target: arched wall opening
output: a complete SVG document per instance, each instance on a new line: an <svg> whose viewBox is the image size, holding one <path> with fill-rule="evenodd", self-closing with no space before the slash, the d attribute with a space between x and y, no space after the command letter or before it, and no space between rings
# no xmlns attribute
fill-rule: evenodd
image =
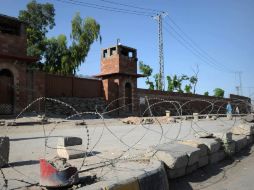
<svg viewBox="0 0 254 190"><path fill-rule="evenodd" d="M132 87L130 83L126 83L125 86L125 104L127 108L127 111L132 112Z"/></svg>
<svg viewBox="0 0 254 190"><path fill-rule="evenodd" d="M14 76L12 72L8 69L0 69L0 115L4 115L13 114L14 110Z"/></svg>

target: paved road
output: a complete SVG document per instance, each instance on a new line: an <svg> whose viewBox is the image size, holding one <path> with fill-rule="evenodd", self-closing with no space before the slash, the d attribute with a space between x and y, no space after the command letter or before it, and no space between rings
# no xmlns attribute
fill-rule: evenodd
<svg viewBox="0 0 254 190"><path fill-rule="evenodd" d="M117 120L106 120L106 126L99 120L95 121L91 120L87 121L90 141L89 150L97 151L99 154L95 157L100 161L116 158L125 151L124 158L131 158L140 155L144 152L151 146L170 141L184 139L192 139L197 131L220 132L229 130L240 121L229 121L225 119L219 119L215 121L203 120L194 123L190 121L186 121L159 126L150 125L146 126L125 125ZM58 137L63 136L77 136L83 139L84 148L86 148L87 138L86 129L82 126L76 126L74 121L57 124L53 123L43 126L39 125L35 125L12 127L7 130L0 127L0 134L9 136L11 140L10 157L10 162L13 168L5 168L3 171L8 179L22 179L31 183L38 182L39 169L38 160L43 157L50 159L56 155L56 146ZM208 190L215 189L222 190L243 189L245 190L254 189L252 185L254 166L254 158L251 153L248 157L244 157L241 162L235 162L233 163L229 161L223 162L215 166L206 167L190 176L176 180L171 182L171 189L176 190L180 190L203 189ZM86 163L94 162L94 158L92 157L86 159ZM45 136L49 137L46 141L48 147L45 147ZM78 167L83 160L78 160ZM0 188L3 181L0 178ZM15 182L9 181L9 185Z"/></svg>
<svg viewBox="0 0 254 190"><path fill-rule="evenodd" d="M174 180L170 181L170 190L253 190L254 186L253 181L254 183L254 147L247 149L235 156L233 160L225 160L215 165L207 166L203 168L198 170L192 174L188 176Z"/></svg>

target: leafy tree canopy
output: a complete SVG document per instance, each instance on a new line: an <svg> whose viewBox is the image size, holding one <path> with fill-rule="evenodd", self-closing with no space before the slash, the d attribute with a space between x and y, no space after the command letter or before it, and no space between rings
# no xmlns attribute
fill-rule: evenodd
<svg viewBox="0 0 254 190"><path fill-rule="evenodd" d="M100 29L100 25L92 18L88 17L84 19L81 18L79 13L76 14L72 20L71 24L72 26L72 30L70 35L72 41L69 47L67 45L67 39L65 35L61 35L48 39L46 35L49 29L52 29L55 25L54 17L55 15L55 10L53 5L48 3L44 4L37 3L35 0L32 0L27 6L27 10L20 11L19 19L27 23L28 23L27 31L28 45L28 54L32 56L40 56L42 62L44 71L52 73L65 74L63 75L75 74L80 65L84 62L87 56L91 46L93 42L99 39L101 42Z"/></svg>
<svg viewBox="0 0 254 190"><path fill-rule="evenodd" d="M223 99L225 91L223 89L219 88L215 88L214 91L214 96L217 97L222 97Z"/></svg>
<svg viewBox="0 0 254 190"><path fill-rule="evenodd" d="M33 56L41 56L44 50L46 45L45 46L46 33L55 26L55 20L54 18L55 14L55 10L53 5L49 3L41 4L36 2L36 0L32 0L31 2L27 4L27 10L21 10L19 13L19 19L24 22L28 24L26 29L27 35L28 55Z"/></svg>
<svg viewBox="0 0 254 190"><path fill-rule="evenodd" d="M152 74L153 70L150 66L143 63L143 61L139 61L139 68L142 74L146 76L146 77L150 77Z"/></svg>
<svg viewBox="0 0 254 190"><path fill-rule="evenodd" d="M140 61L139 64L139 69L142 74L146 76L146 82L145 80L146 85L148 85L150 90L154 90L154 83L152 81L151 82L149 78L152 74L153 70L150 66L143 63L143 61Z"/></svg>

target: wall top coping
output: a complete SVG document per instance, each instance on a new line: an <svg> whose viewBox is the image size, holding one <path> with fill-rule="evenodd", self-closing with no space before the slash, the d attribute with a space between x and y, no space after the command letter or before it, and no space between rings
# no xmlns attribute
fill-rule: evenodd
<svg viewBox="0 0 254 190"><path fill-rule="evenodd" d="M93 76L99 78L107 77L115 75L117 75L130 76L138 78L141 77L145 77L145 75L139 74L130 73L126 73L116 72L118 73L114 73L100 74Z"/></svg>
<svg viewBox="0 0 254 190"><path fill-rule="evenodd" d="M29 63L33 63L37 61L38 59L39 58L28 56L21 56L6 54L0 53L0 58L7 59L14 59L23 61L27 61Z"/></svg>

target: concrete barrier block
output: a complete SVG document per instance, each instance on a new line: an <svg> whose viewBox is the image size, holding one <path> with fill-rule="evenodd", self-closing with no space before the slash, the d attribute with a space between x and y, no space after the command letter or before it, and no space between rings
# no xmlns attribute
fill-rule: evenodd
<svg viewBox="0 0 254 190"><path fill-rule="evenodd" d="M202 138L198 139L195 141L206 145L208 149L208 154L212 154L220 150L221 146L221 142L217 139L211 138Z"/></svg>
<svg viewBox="0 0 254 190"><path fill-rule="evenodd" d="M84 158L82 157L86 156L86 151L84 146L80 145L76 146L71 146L65 147L61 146L57 146L57 153L59 157L69 159L67 160L71 159Z"/></svg>
<svg viewBox="0 0 254 190"><path fill-rule="evenodd" d="M0 168L1 168L7 164L8 164L9 160L10 144L9 137L0 137Z"/></svg>
<svg viewBox="0 0 254 190"><path fill-rule="evenodd" d="M207 156L203 156L199 158L198 167L201 168L199 167L203 167L207 165L208 165L209 161L209 157L206 155Z"/></svg>
<svg viewBox="0 0 254 190"><path fill-rule="evenodd" d="M254 114L248 114L248 115L243 117L243 119L247 122L254 122Z"/></svg>
<svg viewBox="0 0 254 190"><path fill-rule="evenodd" d="M193 113L193 121L197 122L199 119L199 114L197 113Z"/></svg>
<svg viewBox="0 0 254 190"><path fill-rule="evenodd" d="M247 145L249 145L253 144L253 135L248 135L246 136L247 140Z"/></svg>
<svg viewBox="0 0 254 190"><path fill-rule="evenodd" d="M186 167L181 167L183 168L169 169L169 168L166 170L169 178L171 179L175 179L175 178L184 176L186 173Z"/></svg>
<svg viewBox="0 0 254 190"><path fill-rule="evenodd" d="M57 145L59 146L66 147L71 146L82 145L82 139L78 137L60 137L59 139L58 137L58 141Z"/></svg>
<svg viewBox="0 0 254 190"><path fill-rule="evenodd" d="M163 190L168 190L169 188L168 180L166 172L163 164L161 162L161 166L158 169L148 172L145 173L139 176L138 175L139 189L142 190L158 190L156 189Z"/></svg>
<svg viewBox="0 0 254 190"><path fill-rule="evenodd" d="M139 183L137 179L133 178L132 178L130 179L129 179L125 181L119 182L119 183L114 185L109 188L110 187L106 187L103 189L107 190L106 189L110 190L108 189L113 190L140 190Z"/></svg>
<svg viewBox="0 0 254 190"><path fill-rule="evenodd" d="M106 175L102 174L98 174L104 176L100 179L99 177L95 183L78 188L78 189L91 190L169 190L168 177L163 163L159 161L151 159L148 165L144 163L122 163L119 170L114 170L106 167L104 172ZM97 171L100 172L100 170Z"/></svg>
<svg viewBox="0 0 254 190"><path fill-rule="evenodd" d="M225 152L223 150L219 150L219 151L209 155L209 163L212 164L216 163L224 159L225 157Z"/></svg>
<svg viewBox="0 0 254 190"><path fill-rule="evenodd" d="M187 156L187 165L193 165L193 164L198 162L200 154L200 149L190 146L178 143L164 143L166 144L162 144L155 147L155 150L157 150L161 152L164 151L166 152L171 161L172 162L168 162L168 164L165 162L168 166L170 168L180 168L186 166L186 154Z"/></svg>
<svg viewBox="0 0 254 190"><path fill-rule="evenodd" d="M182 141L179 141L180 144L184 144L190 146L200 149L200 156L203 157L201 156L206 156L208 153L208 149L206 145L202 143L198 142L194 140L186 140Z"/></svg>
<svg viewBox="0 0 254 190"><path fill-rule="evenodd" d="M246 123L243 123L239 124L239 125L232 128L231 131L234 135L253 135L254 133L254 126L250 124Z"/></svg>
<svg viewBox="0 0 254 190"><path fill-rule="evenodd" d="M232 140L232 132L216 132L218 133L213 133L213 136L219 139L224 143L227 142L231 142Z"/></svg>
<svg viewBox="0 0 254 190"><path fill-rule="evenodd" d="M187 166L188 162L188 157L185 153L179 152L181 153L177 152L161 151L157 151L159 152L156 152L155 157L159 160L164 162L167 166L168 167L172 169L182 168Z"/></svg>
<svg viewBox="0 0 254 190"><path fill-rule="evenodd" d="M242 150L243 148L247 146L247 137L244 135L233 135L233 139L235 142L235 151L238 152Z"/></svg>
<svg viewBox="0 0 254 190"><path fill-rule="evenodd" d="M236 148L235 149L236 145L235 141L230 141L232 142L224 143L223 145L224 151L227 157L228 156L233 156L234 155L236 151L235 152Z"/></svg>
<svg viewBox="0 0 254 190"><path fill-rule="evenodd" d="M193 172L198 169L198 163L196 163L192 165L186 167L186 174L189 174Z"/></svg>

